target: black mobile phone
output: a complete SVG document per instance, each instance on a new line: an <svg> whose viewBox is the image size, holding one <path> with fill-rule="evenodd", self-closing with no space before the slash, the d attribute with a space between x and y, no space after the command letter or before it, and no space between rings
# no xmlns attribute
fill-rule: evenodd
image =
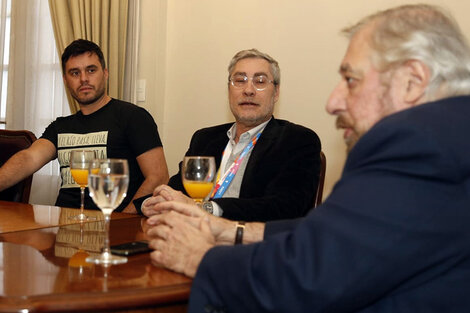
<svg viewBox="0 0 470 313"><path fill-rule="evenodd" d="M128 256L140 253L143 253L152 251L152 249L148 246L148 242L146 241L133 241L135 242L130 242L111 246L110 249L113 254Z"/></svg>

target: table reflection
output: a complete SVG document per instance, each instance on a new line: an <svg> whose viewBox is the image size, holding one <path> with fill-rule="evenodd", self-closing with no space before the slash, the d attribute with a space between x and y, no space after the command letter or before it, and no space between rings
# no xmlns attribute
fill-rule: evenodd
<svg viewBox="0 0 470 313"><path fill-rule="evenodd" d="M94 268L95 268L94 264L87 263L85 259L91 255L84 250L80 249L72 255L69 259L68 264L68 271L69 283L85 281L93 277L94 277Z"/></svg>
<svg viewBox="0 0 470 313"><path fill-rule="evenodd" d="M103 220L98 222L88 223L84 223L62 226L58 229L55 245L55 256L69 258L79 251L84 251L90 255L94 254L98 255L100 253L104 243L105 236Z"/></svg>
<svg viewBox="0 0 470 313"><path fill-rule="evenodd" d="M0 233L12 232L14 231L52 227L60 225L71 224L71 222L66 220L67 217L74 216L79 213L79 209L63 208L55 206L21 204L13 202L0 201ZM91 214L101 221L103 219L101 211L93 210L86 210Z"/></svg>
<svg viewBox="0 0 470 313"><path fill-rule="evenodd" d="M57 311L100 311L117 309L121 310L141 306L143 300L150 308L165 302L172 306L177 301L187 302L191 280L185 276L151 265L149 253L140 254L129 257L129 263L107 267L97 266L83 262L88 255L100 253L104 240L104 225L100 211L88 211L98 217L98 221L82 223L69 221L68 217L77 214L78 210L48 206L36 206L0 201L0 300L0 311L34 311L39 312L52 310ZM111 245L146 239L145 234L142 230L142 217L121 213L113 213L110 231Z"/></svg>
<svg viewBox="0 0 470 313"><path fill-rule="evenodd" d="M150 269L166 271L155 267L115 265L110 267L95 266L84 261L90 255L100 253L105 240L104 224L102 220L93 222L79 223L57 227L0 234L0 241L3 242L1 252L3 264L0 268L4 273L4 294L15 294L19 293L16 286L29 284L28 291L34 294L50 289L55 290L78 291L90 290L101 291L129 286L138 286L147 285L150 280ZM145 239L145 235L141 228L141 219L136 217L131 219L113 220L111 224L111 237L112 243L119 243ZM70 210L62 210L59 216L59 221L68 218ZM145 254L134 258L141 258L149 265L149 255ZM31 281L31 277L40 277L42 283ZM17 275L13 273L22 273Z"/></svg>

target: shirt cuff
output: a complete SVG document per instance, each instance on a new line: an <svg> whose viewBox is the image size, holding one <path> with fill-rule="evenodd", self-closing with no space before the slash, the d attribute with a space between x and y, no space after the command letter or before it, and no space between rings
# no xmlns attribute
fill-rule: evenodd
<svg viewBox="0 0 470 313"><path fill-rule="evenodd" d="M133 203L135 207L138 214L144 216L145 216L142 211L142 208L145 201L146 200L152 196L152 194L149 194L144 196L133 200Z"/></svg>
<svg viewBox="0 0 470 313"><path fill-rule="evenodd" d="M213 215L216 216L221 217L223 215L223 211L221 207L214 201L211 201L211 202L213 206Z"/></svg>

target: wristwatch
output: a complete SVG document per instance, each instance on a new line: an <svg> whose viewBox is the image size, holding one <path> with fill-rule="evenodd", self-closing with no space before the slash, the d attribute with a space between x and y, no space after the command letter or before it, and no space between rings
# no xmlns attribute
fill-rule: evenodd
<svg viewBox="0 0 470 313"><path fill-rule="evenodd" d="M207 212L212 215L214 210L213 205L211 201L204 201L202 205L202 208Z"/></svg>

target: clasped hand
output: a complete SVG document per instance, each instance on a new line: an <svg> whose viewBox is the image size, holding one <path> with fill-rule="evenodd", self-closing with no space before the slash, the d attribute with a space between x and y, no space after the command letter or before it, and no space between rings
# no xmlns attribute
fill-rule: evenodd
<svg viewBox="0 0 470 313"><path fill-rule="evenodd" d="M202 216L194 217L184 215L175 211L170 211L162 214L152 216L146 223L150 226L146 232L149 239L149 246L156 251L151 252L151 262L157 265L162 265L177 272L182 273L193 278L205 253L215 245L215 238L211 231L208 216Z"/></svg>
<svg viewBox="0 0 470 313"><path fill-rule="evenodd" d="M146 199L143 203L142 208L142 212L144 215L149 217L153 215L162 213L162 211L156 208L156 204L168 201L175 201L183 203L191 204L195 204L194 200L193 200L185 195L180 191L175 190L167 185L161 185L156 187L154 191L152 196Z"/></svg>
<svg viewBox="0 0 470 313"><path fill-rule="evenodd" d="M196 205L194 201L168 186L163 185L156 188L152 200L147 200L143 207L151 215L146 222L146 233L149 240L149 246L156 251L151 253L152 263L165 266L165 267L193 278L205 253L216 244L233 244L233 238L224 239L224 234L226 230L233 228L230 233L234 233L235 223L209 214Z"/></svg>

